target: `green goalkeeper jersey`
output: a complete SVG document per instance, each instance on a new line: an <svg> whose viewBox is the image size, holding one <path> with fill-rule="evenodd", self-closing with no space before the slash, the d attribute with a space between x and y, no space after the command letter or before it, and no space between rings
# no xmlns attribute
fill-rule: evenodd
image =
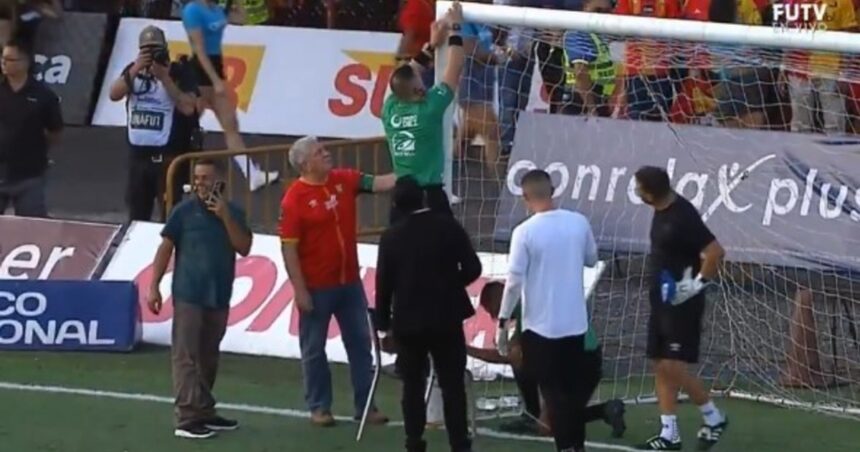
<svg viewBox="0 0 860 452"><path fill-rule="evenodd" d="M443 144L443 120L445 111L454 99L454 91L444 83L439 83L428 90L425 97L419 101L402 101L392 94L385 101L382 112L382 119L394 170L397 177L412 176L422 186L443 184L444 164L445 160Z"/></svg>
<svg viewBox="0 0 860 452"><path fill-rule="evenodd" d="M599 347L599 341L590 324L589 327L585 335L584 344L585 351L590 352L596 351ZM515 311L511 318L512 320L516 320L515 336L519 336L522 331L521 326L522 324L521 319L522 307L518 307Z"/></svg>

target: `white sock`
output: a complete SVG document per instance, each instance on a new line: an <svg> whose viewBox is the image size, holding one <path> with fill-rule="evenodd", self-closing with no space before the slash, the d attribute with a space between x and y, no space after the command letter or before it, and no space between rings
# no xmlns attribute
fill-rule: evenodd
<svg viewBox="0 0 860 452"><path fill-rule="evenodd" d="M677 419L677 415L661 415L662 429L660 435L663 438L672 442L676 442L680 441L680 437Z"/></svg>
<svg viewBox="0 0 860 452"><path fill-rule="evenodd" d="M700 406L699 409L703 416L705 423L710 426L715 426L723 422L724 418L721 412L711 400L705 404Z"/></svg>
<svg viewBox="0 0 860 452"><path fill-rule="evenodd" d="M250 179L249 176L257 174L260 170L257 166L255 162L251 161L247 155L236 155L233 159L237 166L239 167L246 179ZM250 168L250 174L248 173Z"/></svg>

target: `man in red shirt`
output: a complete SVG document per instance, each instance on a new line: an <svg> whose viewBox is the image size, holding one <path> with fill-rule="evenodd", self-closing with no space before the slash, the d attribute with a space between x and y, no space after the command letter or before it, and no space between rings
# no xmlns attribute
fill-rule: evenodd
<svg viewBox="0 0 860 452"><path fill-rule="evenodd" d="M395 175L372 176L352 169L333 169L331 155L315 137L304 137L295 142L289 153L290 164L300 173L300 177L287 190L281 202L280 234L285 265L295 293L295 302L300 313L299 334L304 380L305 398L314 425L333 426L331 377L325 350L328 330L332 315L337 320L349 362L354 395L355 418L360 419L370 392L372 380L372 364L370 334L367 318L367 302L359 274L357 246L357 197L360 193L387 191L394 187ZM385 424L388 419L376 410L367 417L370 424Z"/></svg>

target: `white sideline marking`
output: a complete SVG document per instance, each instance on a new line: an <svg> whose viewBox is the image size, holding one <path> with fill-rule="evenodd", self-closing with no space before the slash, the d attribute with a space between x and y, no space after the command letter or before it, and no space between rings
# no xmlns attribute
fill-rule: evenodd
<svg viewBox="0 0 860 452"><path fill-rule="evenodd" d="M96 398L152 402L167 404L174 404L173 398L149 394L120 392L46 385L24 384L0 381L0 389L16 391L74 395ZM297 410L244 404L226 403L219 402L216 406L220 409L259 414L267 414L285 417L306 419L310 417L309 413ZM523 441L552 443L551 438L509 434L486 428L477 428L478 435L498 439L506 439ZM586 446L599 449L635 452L637 450L626 446L587 441ZM344 416L334 416L337 421L352 423L356 422L350 417ZM402 422L391 422L389 427L402 426Z"/></svg>

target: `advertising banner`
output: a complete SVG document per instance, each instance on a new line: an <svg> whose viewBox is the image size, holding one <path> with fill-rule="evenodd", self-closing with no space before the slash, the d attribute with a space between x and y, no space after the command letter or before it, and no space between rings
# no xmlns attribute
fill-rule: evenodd
<svg viewBox="0 0 860 452"><path fill-rule="evenodd" d="M282 262L280 238L274 236L255 234L250 256L238 259L228 327L222 346L223 351L290 358L300 358L298 336L298 312L293 302L293 289ZM164 304L160 315L153 315L146 309L145 298L152 279L152 262L160 237L161 224L134 222L102 277L103 280L134 281L138 286L142 313L144 342L166 345L170 344L172 311L171 284L173 268L171 264L160 286ZM476 347L493 347L496 324L484 310L478 308L478 313L465 323L464 328L467 340ZM507 255L481 253L484 275L467 289L475 304L482 288L488 280L505 278L507 269ZM373 305L375 297L375 269L377 254L377 245L360 244L358 249L362 280L369 303ZM330 361L345 363L347 358L336 322L331 323L326 350ZM475 375L491 375L505 371L505 366L490 366L470 359L470 367ZM602 262L598 268L586 270L585 283L589 294L603 269ZM384 355L385 364L393 362L393 356Z"/></svg>
<svg viewBox="0 0 860 452"><path fill-rule="evenodd" d="M496 222L496 239L507 240L513 227L526 217L518 181L527 170L540 167L550 173L556 186L555 197L562 207L579 211L589 217L600 248L617 252L641 252L647 250L652 210L636 195L634 174L641 165L666 167L675 189L692 202L727 251L727 260L804 267L832 266L858 268L860 261L860 138L736 129L527 113L519 117L517 133Z"/></svg>
<svg viewBox="0 0 860 452"><path fill-rule="evenodd" d="M249 133L284 135L313 135L337 138L365 138L381 136L383 132L380 116L384 100L389 91L389 79L395 63L394 57L400 38L399 34L392 33L258 26L229 27L224 35L224 60L227 85L237 106L241 131ZM110 84L119 77L123 68L135 60L138 50L138 35L145 26L154 24L165 30L173 60L190 52L187 35L180 22L137 19L123 19L119 28L93 120L95 126L126 126L126 116L122 102L111 102L108 96ZM530 108L546 109L545 96L541 96L540 76L533 78ZM202 119L203 127L211 131L221 131L214 114L207 112ZM303 42L313 43L313 51L309 51Z"/></svg>
<svg viewBox="0 0 860 452"><path fill-rule="evenodd" d="M0 215L0 279L49 279L82 280L90 279L107 252L113 240L120 230L120 225L112 225L7 216Z"/></svg>
<svg viewBox="0 0 860 452"><path fill-rule="evenodd" d="M139 321L136 286L129 282L76 281L18 281L0 280L0 350L42 350L131 351L139 339Z"/></svg>
<svg viewBox="0 0 860 452"><path fill-rule="evenodd" d="M36 41L33 70L37 79L43 81L60 97L64 120L67 124L78 125L88 125L91 101L96 85L100 59L107 25L107 14L82 13L66 11L59 20L46 20L40 25Z"/></svg>

